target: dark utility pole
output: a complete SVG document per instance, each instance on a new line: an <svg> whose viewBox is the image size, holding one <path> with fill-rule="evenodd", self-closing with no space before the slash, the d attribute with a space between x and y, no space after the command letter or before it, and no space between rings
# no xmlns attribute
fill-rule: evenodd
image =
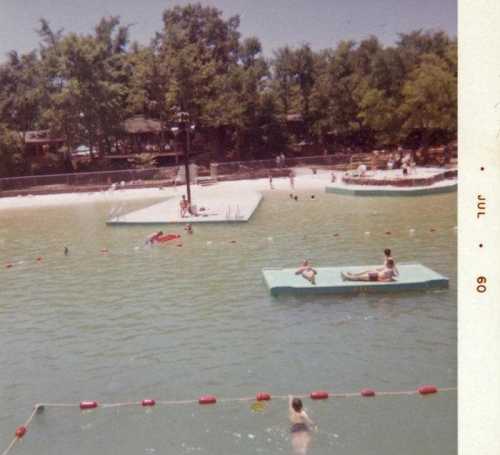
<svg viewBox="0 0 500 455"><path fill-rule="evenodd" d="M189 114L185 112L181 112L180 114L183 127L186 134L185 153L185 171L186 185L187 199L189 203L189 206L191 206L191 198L190 181L189 164L190 142L190 127L191 129L190 123Z"/></svg>

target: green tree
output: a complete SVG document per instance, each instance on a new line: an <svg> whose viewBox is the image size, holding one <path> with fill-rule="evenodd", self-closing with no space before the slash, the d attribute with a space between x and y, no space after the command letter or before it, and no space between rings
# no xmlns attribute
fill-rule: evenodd
<svg viewBox="0 0 500 455"><path fill-rule="evenodd" d="M407 135L416 130L424 131L424 142L428 141L430 133L434 130L441 130L450 135L455 135L457 127L457 83L455 75L450 72L449 66L445 60L434 54L426 54L421 59L421 63L414 69L405 83L402 91L403 101L400 107L400 114L404 120L402 128Z"/></svg>

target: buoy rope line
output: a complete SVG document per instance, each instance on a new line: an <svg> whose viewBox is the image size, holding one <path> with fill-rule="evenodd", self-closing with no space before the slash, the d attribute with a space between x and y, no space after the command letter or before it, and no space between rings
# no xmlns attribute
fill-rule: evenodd
<svg viewBox="0 0 500 455"><path fill-rule="evenodd" d="M163 243L162 246L173 246L182 247L183 245L181 236ZM112 251L107 248L103 248L98 251L102 256L106 256L110 253L114 256L127 256L129 254L121 252L117 253ZM21 260L19 261L12 261L4 263L4 268L10 269L16 265L29 264L28 261ZM236 240L216 241L214 245L214 241L208 240L206 243L207 246L216 246L219 244L224 244L228 243L233 244L239 243ZM426 232L435 233L439 231L434 228L430 228L427 230L421 230L418 232ZM34 261L41 264L44 260L44 256L37 256ZM415 234L417 230L409 227L408 231L411 235ZM369 230L363 233L365 237L369 237L372 234ZM268 237L266 242L274 242L274 237ZM383 235L392 235L392 231L384 231ZM332 233L331 237L340 237L340 233ZM457 230L456 226L452 228L452 230ZM450 230L446 228L442 230Z"/></svg>
<svg viewBox="0 0 500 455"><path fill-rule="evenodd" d="M112 408L132 406L141 406L145 407L196 404L204 405L233 402L268 401L272 399L287 400L290 395L272 395L266 392L260 392L253 396L249 397L227 398L218 399L215 395L203 395L197 399L177 400L164 400L144 399L140 401L133 401L110 403L100 403L97 401L84 401L77 403L37 403L29 417L23 425L18 427L15 432L15 436L9 445L1 454L6 455L11 451L18 441L24 437L30 424L37 413L42 411L46 408L78 408L81 410L89 410L99 408ZM439 388L433 385L423 385L414 390L392 391L375 391L374 389L366 388L358 392L340 393L332 393L322 390L313 391L308 394L293 394L294 397L301 398L309 398L313 400L322 400L340 398L369 397L384 396L403 396L420 395L425 396L445 392L450 392L457 391L456 387Z"/></svg>

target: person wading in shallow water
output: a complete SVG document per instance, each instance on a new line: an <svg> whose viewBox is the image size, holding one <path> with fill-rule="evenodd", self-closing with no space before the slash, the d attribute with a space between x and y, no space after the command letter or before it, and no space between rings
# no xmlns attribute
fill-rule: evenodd
<svg viewBox="0 0 500 455"><path fill-rule="evenodd" d="M291 425L290 429L292 442L293 453L297 455L306 455L311 439L311 431L314 424L303 408L303 404L300 398L294 398L289 394L289 418Z"/></svg>

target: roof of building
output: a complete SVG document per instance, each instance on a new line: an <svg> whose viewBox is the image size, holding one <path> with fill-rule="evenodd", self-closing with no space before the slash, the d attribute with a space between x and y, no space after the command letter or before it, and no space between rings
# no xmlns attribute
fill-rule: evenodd
<svg viewBox="0 0 500 455"><path fill-rule="evenodd" d="M148 118L143 115L137 115L124 120L123 127L126 132L130 134L137 134L150 133L159 134L164 127L163 123L159 120Z"/></svg>
<svg viewBox="0 0 500 455"><path fill-rule="evenodd" d="M26 144L42 144L57 143L61 143L65 141L61 138L51 137L50 134L50 130L35 130L33 131L26 131L24 134L24 139Z"/></svg>

